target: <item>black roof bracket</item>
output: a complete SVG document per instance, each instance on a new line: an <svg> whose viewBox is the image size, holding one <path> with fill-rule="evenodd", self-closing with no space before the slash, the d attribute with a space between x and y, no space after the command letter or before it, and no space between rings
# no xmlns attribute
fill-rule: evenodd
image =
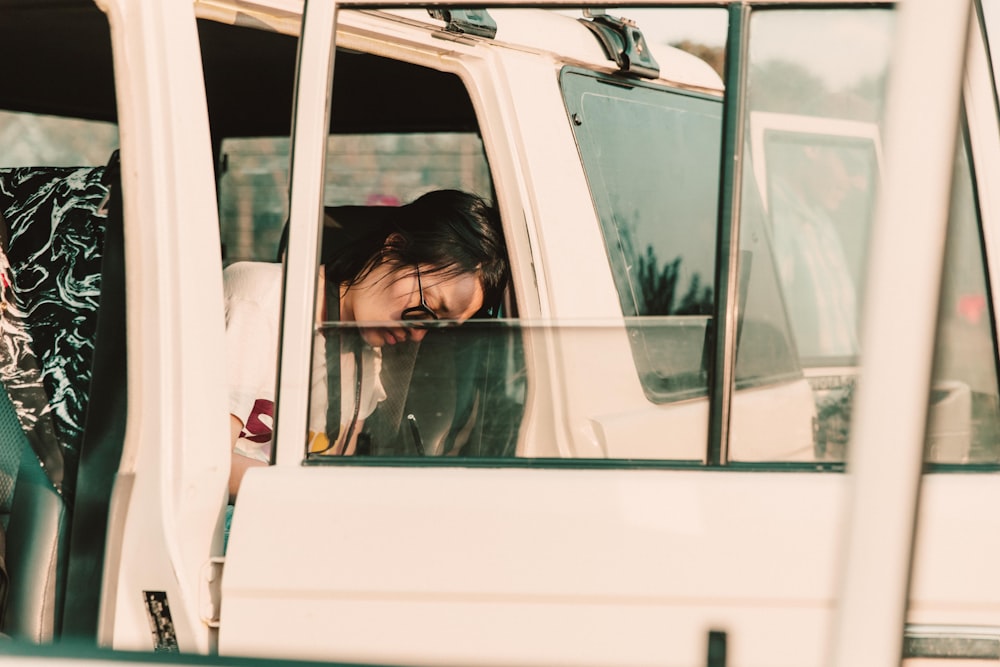
<svg viewBox="0 0 1000 667"><path fill-rule="evenodd" d="M619 18L607 15L603 9L584 9L584 18L578 20L594 33L603 47L609 59L615 61L621 73L634 76L653 79L658 78L660 69L658 64L649 49L643 34L634 21L626 18Z"/></svg>
<svg viewBox="0 0 1000 667"><path fill-rule="evenodd" d="M434 9L428 8L427 10L431 17L437 19L445 21L446 25L445 30L449 32L472 35L491 39L495 38L497 31L497 25L486 9Z"/></svg>

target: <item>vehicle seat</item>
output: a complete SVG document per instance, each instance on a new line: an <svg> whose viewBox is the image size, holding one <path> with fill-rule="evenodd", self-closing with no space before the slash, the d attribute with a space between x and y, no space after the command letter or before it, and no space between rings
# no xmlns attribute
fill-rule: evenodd
<svg viewBox="0 0 1000 667"><path fill-rule="evenodd" d="M9 577L7 606L0 622L0 630L15 638L39 642L51 641L59 636L65 588L71 516L89 395L100 292L105 220L110 187L105 168L28 168L0 169L0 210L6 223L6 259L10 266L2 285L7 306L4 310L4 346L14 351L0 357L0 375L6 391L0 392L0 415L14 413L20 426L20 433L1 431L0 460L21 459L11 499L6 538L6 561Z"/></svg>

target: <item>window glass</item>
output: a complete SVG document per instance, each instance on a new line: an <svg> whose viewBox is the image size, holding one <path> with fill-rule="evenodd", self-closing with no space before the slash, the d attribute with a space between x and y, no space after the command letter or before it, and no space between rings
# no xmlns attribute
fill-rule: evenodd
<svg viewBox="0 0 1000 667"><path fill-rule="evenodd" d="M220 230L224 257L227 263L239 261L276 261L281 234L288 214L289 139L285 137L265 137L261 138L228 138L222 141L222 167L218 185Z"/></svg>
<svg viewBox="0 0 1000 667"><path fill-rule="evenodd" d="M3 148L0 164L4 167L48 166L61 167L105 165L113 151L118 148L118 128L113 122L0 110L0 144Z"/></svg>
<svg viewBox="0 0 1000 667"><path fill-rule="evenodd" d="M313 460L340 454L363 456L487 456L512 455L521 412L501 412L496 405L497 393L503 395L512 378L524 378L523 369L512 367L505 354L498 354L498 345L506 351L513 343L513 331L502 327L497 334L485 325L405 333L409 340L400 341L394 334L373 343L368 328L339 321L331 304L349 301L325 280L315 346L310 411L309 451ZM331 232L333 227L354 234L364 227L377 226L401 206L433 191L455 190L480 196L490 206L492 188L481 139L474 133L388 133L376 135L335 135L329 139L325 191L326 213L322 262L330 262L343 238ZM382 309L379 295L369 300L370 291L361 287L353 292L364 295L353 317L362 319L398 317L396 308ZM427 274L405 305L412 306L427 298L436 309L440 278ZM343 439L339 445L326 436L335 430L336 411L331 410L331 397L339 397ZM398 278L402 282L415 281L409 266L374 288L378 290ZM340 357L339 388L329 361ZM489 445L506 429L507 435L499 445ZM523 389L518 405L523 406Z"/></svg>
<svg viewBox="0 0 1000 667"><path fill-rule="evenodd" d="M378 205L395 206L412 200L427 191L450 188L480 193L489 197L492 188L482 142L478 135L470 132L436 133L388 133L376 135L339 135L331 138L328 151L325 202L326 206L355 205L374 206Z"/></svg>
<svg viewBox="0 0 1000 667"><path fill-rule="evenodd" d="M616 86L591 73L566 70L560 80L601 223L623 313L630 321L634 360L648 398L657 403L706 394L708 373L706 347L714 298L714 272L722 105L720 98L681 92L654 86Z"/></svg>
<svg viewBox="0 0 1000 667"><path fill-rule="evenodd" d="M653 86L615 86L598 76L566 70L560 78L601 225L632 348L634 363L648 400L658 405L677 404L688 410L707 401L714 341L715 268L720 194L722 119L722 97ZM781 298L770 245L764 241L762 221L756 220L746 231L752 241L742 249L740 267L744 279L734 297L738 300L737 336L746 352L736 363L737 410L752 415L752 424L742 438L771 457L803 448L803 441L811 441L811 404ZM715 32L671 42L704 59L721 74L726 15L701 13L715 24ZM698 442L704 456L708 422L669 421L665 409L659 415L685 436L647 449L643 454L668 457L681 441ZM777 433L772 425L781 419L784 427ZM674 18L674 12L663 12L660 19Z"/></svg>
<svg viewBox="0 0 1000 667"><path fill-rule="evenodd" d="M865 245L874 205L874 184L877 180L878 136L865 136L868 127L847 125L849 134L833 135L822 132L825 121L813 128L793 131L780 128L783 119L773 119L778 128L764 128L757 152L767 167L761 182L770 221L770 236L777 261L778 274L790 317L794 338L803 365L807 368L856 365L858 352L857 325L859 302L856 287L861 284ZM804 225L803 220L822 220L823 224ZM762 126L768 121L755 118Z"/></svg>
<svg viewBox="0 0 1000 667"><path fill-rule="evenodd" d="M935 361L929 408L927 456L932 463L1000 463L1000 450L997 445L1000 434L1000 413L998 409L997 348L984 261L984 254L977 207L973 191L969 157L964 143L960 143L956 160L937 334Z"/></svg>
<svg viewBox="0 0 1000 667"><path fill-rule="evenodd" d="M309 459L314 462L329 462L344 454L357 456L501 458L514 456L527 393L527 379L519 323L508 320L473 319L461 325L427 331L423 337L375 347L365 344L365 327L352 323L339 323L328 319L318 326L313 359L313 372L309 424ZM341 360L339 389L328 361L339 356ZM340 396L340 415L331 410L331 397ZM339 442L327 435L339 432Z"/></svg>
<svg viewBox="0 0 1000 667"><path fill-rule="evenodd" d="M343 450L373 454L505 456L520 453L515 446L529 383L521 339L550 335L568 347L593 345L592 341L623 334L622 361L628 363L629 343L636 373L625 376L642 412L602 424L602 438L618 437L603 450L574 443L558 451L558 455L617 456L665 457L683 448L665 443L636 443L623 437L650 419L661 424L667 415L652 405L697 398L704 407L708 374L706 343L711 336L722 107L721 95L681 90L572 67L561 71L558 81L566 106L564 121L573 131L587 172L626 326L624 333L617 317L609 327L550 322L536 324L499 319L426 332L413 361L409 342L382 346L379 361L341 366L341 377L369 376L379 362L382 388L361 386L361 406L341 397L342 409L356 409L364 417L368 392L386 394L366 419L356 444L335 445L324 454ZM401 204L429 190L450 187L472 192L492 201L492 186L480 146L457 137L454 151L440 145L411 163L407 143L383 143L401 165L397 175L373 164L337 135L331 143L349 146L327 166L327 193L361 183L361 195L337 200L346 204ZM677 51L667 55L665 77L678 70L701 82L718 79L726 27L726 12L664 12L628 9L620 11L641 26L651 48L666 55L668 43L704 58L700 63ZM423 82L410 98L398 90L344 93L358 75L334 76L334 123L339 100L350 99L366 110L366 125L385 117L388 110L410 109L413 119L385 118L385 123L409 123L426 113L424 98L439 90L436 108L447 109L452 122L478 124L466 91L456 91L456 77L372 58L369 63L358 53L356 65L401 70L392 80ZM327 315L318 330L323 338L314 357L314 371L338 349L350 348L356 336ZM707 429L703 410L684 407L677 413L684 428L687 458L698 457ZM310 431L330 430L329 400L319 400L312 410ZM362 211L341 206L327 209L334 224ZM358 109L345 109L340 117L348 124L363 122ZM577 31L580 10L564 10L575 20L566 27ZM487 313L514 314L508 303ZM359 386L341 382L341 394ZM408 273L399 280L420 286ZM331 377L329 362L319 376ZM430 182L415 185L419 175ZM314 397L325 390L314 385ZM326 387L328 398L337 387Z"/></svg>
<svg viewBox="0 0 1000 667"><path fill-rule="evenodd" d="M539 454L516 449L530 381L522 340L549 335L569 346L593 345L589 341L623 333L623 360L627 362L630 342L635 371L625 378L644 412L602 424L603 438L614 432L619 440L650 419L660 424L667 416L653 405L696 398L704 408L708 374L706 344L711 334L722 107L720 94L680 90L572 67L562 70L557 82L567 106L562 120L573 130L586 167L626 325L624 333L617 318L610 329L557 322L529 323L504 319L515 313L509 300L476 314L484 319L454 327L427 330L419 344L409 341L381 345L377 355L357 354L357 339L366 336L330 315L335 296L325 285L314 353L310 448L317 461L329 454L502 456ZM480 121L460 79L453 75L349 50L351 69L335 74L333 104L334 131L326 172L328 217L324 236L333 237L356 225L379 225L380 209L392 209L430 191L454 187L494 201L493 186L477 133L421 134L415 126L423 122L475 128ZM648 42L663 53L668 43L704 57L703 63L675 51L666 59L700 82L715 78L711 63L720 64L726 24L726 12L668 12L622 10L642 26ZM698 457L708 429L703 409L683 407L679 412L686 438ZM337 131L381 123L387 127L409 125L407 133L379 132L373 151L355 144L357 133ZM609 444L603 452L588 442L586 447L549 445L555 455L622 456L623 447ZM660 459L679 448L665 443L635 443L629 438L629 452ZM336 403L340 405L340 422L357 422L356 432L345 431L355 442L330 445ZM364 84L366 67L404 86L381 89ZM409 286L411 308L421 285L408 267L394 279ZM565 10L573 19L566 27L577 31L580 10ZM348 362L330 365L339 349ZM339 366L341 380L332 380Z"/></svg>
<svg viewBox="0 0 1000 667"><path fill-rule="evenodd" d="M858 362L858 318L864 283L864 264L878 178L881 147L879 128L892 27L892 11L879 9L839 10L759 10L750 16L747 111L743 134L746 141L741 209L741 260L750 258L750 266L740 266L740 292L748 294L737 345L737 384L740 388L740 367L787 367L787 355L793 354L801 373L785 372L787 383L811 390L812 400L791 405L785 415L810 418L814 428L800 432L798 442L786 450L758 447L748 435L754 428L754 415L740 408L740 392L734 399L730 455L733 460L843 460Z"/></svg>
<svg viewBox="0 0 1000 667"><path fill-rule="evenodd" d="M1000 0L980 0L983 24L985 29L987 45L992 66L995 90L1000 88L1000 71L997 66L1000 62Z"/></svg>
<svg viewBox="0 0 1000 667"><path fill-rule="evenodd" d="M426 191L443 188L455 188L489 193L489 177L481 140L475 133L399 133L338 135L330 138L328 148L325 205L392 206L407 202ZM219 187L221 233L227 262L244 260L275 261L288 211L289 140L285 137L237 138L226 138L222 143L222 165Z"/></svg>
<svg viewBox="0 0 1000 667"><path fill-rule="evenodd" d="M289 144L298 43L298 37L249 23L234 25L201 18L197 23L217 175L217 186L222 256L227 264L242 260L275 262L282 228L287 217L288 203Z"/></svg>
<svg viewBox="0 0 1000 667"><path fill-rule="evenodd" d="M494 208L493 186L470 97L457 75L351 50L340 59L334 86L331 134L328 138L324 198L325 209L310 393L308 459L315 462L333 461L342 456L513 456L527 389L518 328L500 319L500 292L482 293L471 268L453 276L447 263L462 255L466 243L478 246L480 237L470 232L485 219L499 220ZM400 82L400 86L372 87L368 73ZM505 256L502 231L496 230L494 250ZM445 328L430 327L439 320L451 324ZM419 210L408 205L417 200L425 202ZM474 315L475 321L455 326Z"/></svg>

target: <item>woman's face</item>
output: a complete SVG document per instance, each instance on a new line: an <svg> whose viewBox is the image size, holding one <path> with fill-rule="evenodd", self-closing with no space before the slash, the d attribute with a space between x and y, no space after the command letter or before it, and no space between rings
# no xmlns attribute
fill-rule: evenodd
<svg viewBox="0 0 1000 667"><path fill-rule="evenodd" d="M365 326L360 328L361 335L370 346L379 347L407 340L422 340L427 329L399 325L391 326L386 321L401 320L403 311L421 305L421 290L425 305L440 319L464 321L480 309L483 303L483 289L477 277L474 273L445 276L429 272L432 268L424 264L420 268L419 287L416 267L400 267L384 262L377 266L361 281L342 294L341 319L347 321L379 323L383 325Z"/></svg>

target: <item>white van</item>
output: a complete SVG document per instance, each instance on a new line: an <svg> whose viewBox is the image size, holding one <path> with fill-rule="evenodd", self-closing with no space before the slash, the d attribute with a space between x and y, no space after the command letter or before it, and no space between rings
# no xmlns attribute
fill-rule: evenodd
<svg viewBox="0 0 1000 667"><path fill-rule="evenodd" d="M851 493L847 444L870 447L853 416L883 407L900 432L899 452L912 432L927 449L904 654L912 658L1000 657L1000 474L1000 398L994 301L997 207L991 185L1000 162L995 86L984 36L991 3L975 3L954 166L943 271L907 265L909 238L883 239L874 223L895 121L930 111L885 108L898 17L892 6L860 2L640 2L631 7L461 7L317 0L0 0L0 52L7 67L0 95L0 212L5 222L5 344L0 354L0 418L8 581L2 631L33 643L78 640L117 650L432 665L701 665L709 631L725 632L733 665L820 665L833 638ZM382 349L387 397L365 423L355 456L315 455L306 449L313 340L352 325L314 322L323 214L398 205L441 187L476 192L497 207L512 273L503 301L461 326L430 330L425 340ZM276 261L287 226L273 465L250 471L231 507L223 267L238 261ZM937 312L936 332L914 329L895 357L869 358L865 325L922 307ZM897 375L900 393L922 392L920 410L900 411L894 392L858 398L868 378ZM885 300L891 273L924 280Z"/></svg>

